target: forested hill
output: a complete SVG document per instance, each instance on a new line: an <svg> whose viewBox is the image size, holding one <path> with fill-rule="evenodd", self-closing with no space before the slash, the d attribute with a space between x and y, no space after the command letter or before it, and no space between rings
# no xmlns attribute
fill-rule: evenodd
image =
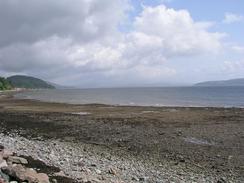
<svg viewBox="0 0 244 183"><path fill-rule="evenodd" d="M47 83L47 82L40 79L28 76L27 76L15 75L17 76L12 76L7 78L7 81L13 86L11 87L17 88L34 89L54 89L55 87L50 84Z"/></svg>
<svg viewBox="0 0 244 183"><path fill-rule="evenodd" d="M0 77L0 90L8 90L12 89L12 87L8 80L4 79L6 78Z"/></svg>

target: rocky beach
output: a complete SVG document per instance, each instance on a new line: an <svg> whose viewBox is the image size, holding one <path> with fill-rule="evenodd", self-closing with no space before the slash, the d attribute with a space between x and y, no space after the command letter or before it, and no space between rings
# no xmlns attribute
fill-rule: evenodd
<svg viewBox="0 0 244 183"><path fill-rule="evenodd" d="M97 104L83 105L76 105L56 103L49 103L32 100L14 99L11 93L0 93L0 142L2 149L2 153L0 157L1 177L1 182L58 182L62 183L81 182L127 183L134 182L162 183L169 182L182 183L187 182L212 183L223 183L227 182L240 183L244 182L244 109L238 108L219 108L163 107L118 106ZM25 178L26 174L31 174L34 178ZM17 172L23 170L21 174Z"/></svg>

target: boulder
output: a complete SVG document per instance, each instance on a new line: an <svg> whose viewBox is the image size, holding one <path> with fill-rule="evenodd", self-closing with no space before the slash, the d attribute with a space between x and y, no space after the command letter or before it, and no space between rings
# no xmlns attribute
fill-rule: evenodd
<svg viewBox="0 0 244 183"><path fill-rule="evenodd" d="M11 163L22 164L24 165L29 163L28 162L26 159L20 157L14 156L9 156L8 161L13 162Z"/></svg>
<svg viewBox="0 0 244 183"><path fill-rule="evenodd" d="M9 182L9 176L2 172L0 168L0 183L4 182L3 183ZM2 182L1 181L2 181Z"/></svg>
<svg viewBox="0 0 244 183"><path fill-rule="evenodd" d="M25 181L24 180L23 174L25 173L25 168L21 165L11 165L7 167L3 167L2 169L3 173L7 174L8 175L17 179Z"/></svg>
<svg viewBox="0 0 244 183"><path fill-rule="evenodd" d="M13 165L3 168L3 172L7 174L12 177L13 177L19 181L27 181L29 183L51 183L49 182L49 178L46 174L42 173L37 173L34 169L28 168L23 167L21 164L16 164L18 165Z"/></svg>
<svg viewBox="0 0 244 183"><path fill-rule="evenodd" d="M36 178L37 178L39 183L49 183L49 178L46 174L42 173L38 173L36 176Z"/></svg>
<svg viewBox="0 0 244 183"><path fill-rule="evenodd" d="M3 156L4 159L7 159L11 156L13 156L13 152L6 149L4 149Z"/></svg>
<svg viewBox="0 0 244 183"><path fill-rule="evenodd" d="M0 161L0 169L4 167L7 167L8 166L6 161L4 159L1 163Z"/></svg>

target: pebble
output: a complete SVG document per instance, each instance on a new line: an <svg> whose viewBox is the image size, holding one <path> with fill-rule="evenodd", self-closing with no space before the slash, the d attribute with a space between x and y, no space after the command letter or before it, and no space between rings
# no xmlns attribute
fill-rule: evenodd
<svg viewBox="0 0 244 183"><path fill-rule="evenodd" d="M140 181L143 182L156 182L160 179L160 182L206 182L216 182L216 178L214 174L213 175L201 173L196 175L181 169L184 164L179 163L177 167L172 165L172 163L162 162L162 165L155 164L155 166L147 163L146 159L140 160L136 159L131 156L121 158L114 155L108 150L99 146L95 146L87 144L81 144L50 139L40 140L30 140L15 134L11 134L7 135L0 132L0 141L11 151L17 151L19 155L29 156L42 161L49 165L58 167L61 169L62 175L70 177L79 180L83 180L84 176L88 176L87 182L129 182L131 183ZM180 178L177 174L181 170L185 173ZM191 176L194 176L194 180L190 180ZM186 159L183 156L182 159ZM78 163L82 162L82 164Z"/></svg>
<svg viewBox="0 0 244 183"><path fill-rule="evenodd" d="M116 171L112 168L110 168L108 172L110 173L108 174L116 175Z"/></svg>
<svg viewBox="0 0 244 183"><path fill-rule="evenodd" d="M100 175L102 172L101 170L97 169L96 168L95 172Z"/></svg>

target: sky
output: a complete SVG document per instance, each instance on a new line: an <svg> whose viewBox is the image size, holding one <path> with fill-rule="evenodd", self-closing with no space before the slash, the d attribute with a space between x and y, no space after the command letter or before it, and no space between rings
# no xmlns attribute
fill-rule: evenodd
<svg viewBox="0 0 244 183"><path fill-rule="evenodd" d="M206 0L202 1L190 0L68 0L7 0L0 0L0 75L5 77L17 74L34 76L55 83L68 86L76 86L84 88L91 87L122 87L190 85L198 82L210 80L221 80L244 77L244 0Z"/></svg>

